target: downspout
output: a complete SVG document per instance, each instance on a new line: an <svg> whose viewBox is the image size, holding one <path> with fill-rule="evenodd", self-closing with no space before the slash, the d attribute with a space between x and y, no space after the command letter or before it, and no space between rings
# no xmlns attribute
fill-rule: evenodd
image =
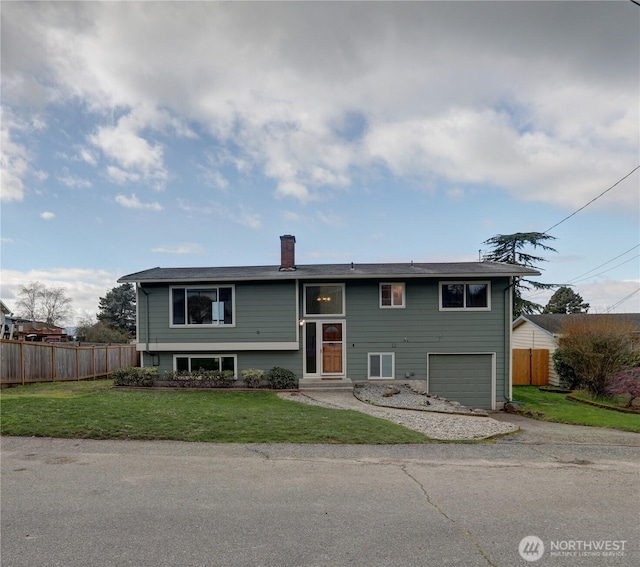
<svg viewBox="0 0 640 567"><path fill-rule="evenodd" d="M512 402L512 375L511 352L511 340L512 322L513 302L512 297L513 289L519 278L514 276L512 283L505 288L505 330L504 339L505 343L504 348L504 367L509 369L508 374L505 376L503 392L508 404Z"/></svg>
<svg viewBox="0 0 640 567"><path fill-rule="evenodd" d="M146 344L145 353L149 355L149 336L150 332L149 313L149 298L148 300L149 295L139 283L138 286L138 290L142 292L145 296L145 307L146 325L145 334Z"/></svg>

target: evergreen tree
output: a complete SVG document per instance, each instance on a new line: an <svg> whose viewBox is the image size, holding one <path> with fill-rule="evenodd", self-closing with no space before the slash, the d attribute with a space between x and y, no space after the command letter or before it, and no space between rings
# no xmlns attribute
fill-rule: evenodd
<svg viewBox="0 0 640 567"><path fill-rule="evenodd" d="M556 252L556 250L544 242L556 239L554 237L540 232L530 232L528 233L517 233L506 235L497 235L487 240L483 244L491 246L492 250L484 256L484 260L518 265L541 270L537 264L548 260L540 256L533 255L525 251L526 247L547 251ZM558 284L547 284L522 278L515 283L513 293L513 315L515 319L522 314L531 314L540 312L543 306L534 302L523 299L522 293L531 289L554 289Z"/></svg>
<svg viewBox="0 0 640 567"><path fill-rule="evenodd" d="M588 312L590 305L583 302L583 298L577 293L567 286L562 286L557 289L548 302L543 311L546 314L563 314L586 313Z"/></svg>
<svg viewBox="0 0 640 567"><path fill-rule="evenodd" d="M99 311L97 315L98 320L104 323L110 328L135 335L136 321L136 297L135 290L132 284L126 283L112 288L105 296L99 299Z"/></svg>

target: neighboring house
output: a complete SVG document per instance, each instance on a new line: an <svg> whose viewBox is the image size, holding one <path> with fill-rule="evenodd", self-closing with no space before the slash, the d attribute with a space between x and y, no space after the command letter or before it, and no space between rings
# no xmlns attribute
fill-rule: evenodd
<svg viewBox="0 0 640 567"><path fill-rule="evenodd" d="M635 326L636 330L640 335L640 314L636 313L629 314L557 314L523 315L519 317L513 322L512 349L529 349L536 350L543 349L549 351L548 383L557 386L561 385L553 364L553 354L558 347L563 323L569 318L580 318L586 320L591 320L604 317L623 322L629 322Z"/></svg>
<svg viewBox="0 0 640 567"><path fill-rule="evenodd" d="M230 369L238 376L243 369L282 367L292 370L300 379L300 389L333 386L351 387L354 382L372 380L421 381L429 393L437 394L475 408L498 408L511 397L511 308L514 277L540 275L535 269L493 262L295 265L295 236L281 236L281 265L269 266L193 268L155 268L124 276L117 281L137 284L137 349L142 352L143 366L157 366L161 375L167 370Z"/></svg>

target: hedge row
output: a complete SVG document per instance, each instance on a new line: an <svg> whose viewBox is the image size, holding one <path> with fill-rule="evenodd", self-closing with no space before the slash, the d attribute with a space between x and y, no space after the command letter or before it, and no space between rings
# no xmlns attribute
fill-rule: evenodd
<svg viewBox="0 0 640 567"><path fill-rule="evenodd" d="M189 372L183 371L167 371L161 379L156 368L148 368L128 367L114 371L113 376L115 386L151 387L156 386L182 388L228 388L235 384L237 380L232 371L206 371L202 370ZM291 371L277 366L267 372L259 369L251 369L243 370L241 374L245 386L251 388L267 387L273 389L294 389L298 387L298 381L296 375Z"/></svg>

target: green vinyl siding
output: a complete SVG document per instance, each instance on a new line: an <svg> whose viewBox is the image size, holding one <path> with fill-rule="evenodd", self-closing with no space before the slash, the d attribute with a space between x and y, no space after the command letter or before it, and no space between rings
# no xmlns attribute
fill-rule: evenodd
<svg viewBox="0 0 640 567"><path fill-rule="evenodd" d="M243 369L256 368L267 371L276 366L285 368L292 371L300 378L302 375L302 359L300 353L296 351L249 351L233 352L196 351L185 353L177 353L178 356L185 355L200 355L203 357L214 356L224 354L237 355L237 370L238 380L241 380L241 373ZM153 358L155 358L160 378L163 378L165 372L173 370L174 353L170 352L157 353L154 357L147 353L143 353L143 365L150 368L154 363Z"/></svg>
<svg viewBox="0 0 640 567"><path fill-rule="evenodd" d="M379 309L379 283L374 281L348 281L346 288L346 348L348 377L355 381L367 380L368 352L395 352L395 379L400 380L427 380L427 353L495 353L496 367L496 401L504 401L505 375L508 381L509 361L505 359L505 332L509 332L505 315L505 290L509 282L507 278L491 278L491 309L487 311L439 311L438 279L411 279L405 281L405 309Z"/></svg>
<svg viewBox="0 0 640 567"><path fill-rule="evenodd" d="M138 343L192 343L239 342L290 342L296 340L297 323L295 282L287 282L256 282L235 284L234 288L235 298L234 325L197 327L199 326L172 327L170 323L170 285L145 285L144 291L138 291ZM147 340L147 298L149 302L148 310L149 316L148 326L150 335Z"/></svg>

